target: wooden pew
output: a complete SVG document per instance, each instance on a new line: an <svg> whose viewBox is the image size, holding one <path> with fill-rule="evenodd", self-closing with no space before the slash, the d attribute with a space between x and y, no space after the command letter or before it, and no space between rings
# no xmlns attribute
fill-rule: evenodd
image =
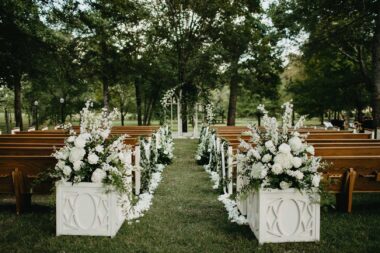
<svg viewBox="0 0 380 253"><path fill-rule="evenodd" d="M359 143L363 142L370 143L380 143L380 140L378 139L315 139L309 138L311 139L307 139L307 143L314 145L314 144L323 143Z"/></svg>
<svg viewBox="0 0 380 253"><path fill-rule="evenodd" d="M329 187L329 191L337 194L337 201L338 207L344 211L351 212L352 210L352 205L353 193L358 192L380 192L380 178L379 174L380 168L380 156L326 156L322 159L330 164L328 169L322 172L326 180L330 181Z"/></svg>
<svg viewBox="0 0 380 253"><path fill-rule="evenodd" d="M362 146L350 147L344 146L346 147L341 147L335 146L337 147L316 147L315 150L315 155L318 156L369 156L373 156L380 155L380 146Z"/></svg>
<svg viewBox="0 0 380 253"><path fill-rule="evenodd" d="M345 133L310 133L312 134L308 135L307 140L312 139L312 140L317 139L335 139L333 140L340 139L371 139L372 135L371 134L361 133L357 134Z"/></svg>
<svg viewBox="0 0 380 253"><path fill-rule="evenodd" d="M56 162L55 158L50 156L25 156L21 155L17 156L5 155L0 155L0 170L5 170L12 171L13 182L15 190L8 193L14 193L16 197L16 211L18 215L26 208L30 206L31 200L32 182L37 178L39 173L48 168L51 168L55 166ZM33 193L50 193L52 184L43 184L37 187L33 187Z"/></svg>

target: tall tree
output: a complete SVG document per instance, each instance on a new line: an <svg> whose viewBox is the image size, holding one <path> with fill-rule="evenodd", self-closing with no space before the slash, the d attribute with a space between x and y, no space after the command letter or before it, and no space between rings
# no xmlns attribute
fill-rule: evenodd
<svg viewBox="0 0 380 253"><path fill-rule="evenodd" d="M23 78L27 78L27 75L32 75L38 72L40 67L37 63L39 59L47 57L49 53L54 49L54 45L50 39L52 36L50 29L41 21L40 14L39 1L35 0L29 1L21 1L5 0L0 2L0 75L14 91L14 110L16 125L18 127L23 128L22 109L22 87L21 82Z"/></svg>
<svg viewBox="0 0 380 253"><path fill-rule="evenodd" d="M301 33L305 33L310 36L306 42L308 48L313 50L315 54L327 47L336 52L356 66L355 69L361 76L367 86L367 90L371 91L372 95L371 102L375 121L378 125L380 117L380 15L380 2L371 0L330 1L316 0L318 1L296 0L281 0L276 4L271 7L272 19L279 32L283 35L291 38Z"/></svg>
<svg viewBox="0 0 380 253"><path fill-rule="evenodd" d="M225 72L230 89L230 93L228 109L227 125L235 125L237 106L237 102L240 86L244 86L253 91L272 95L276 94L276 86L279 82L278 72L280 68L280 63L273 49L276 42L276 38L270 31L269 27L262 22L263 16L261 15L263 11L260 6L260 1L226 1L218 11L215 23L215 31L214 40L221 44L221 55L224 61ZM261 87L257 90L255 87Z"/></svg>

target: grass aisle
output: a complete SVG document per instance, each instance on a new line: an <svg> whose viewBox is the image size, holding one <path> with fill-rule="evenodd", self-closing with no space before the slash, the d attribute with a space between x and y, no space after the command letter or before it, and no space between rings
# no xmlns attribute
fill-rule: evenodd
<svg viewBox="0 0 380 253"><path fill-rule="evenodd" d="M197 142L193 140L176 140L175 145L175 159L173 164L166 168L163 174L163 179L156 192L152 207L140 221L129 225L125 223L115 238L68 236L55 237L55 209L51 206L34 206L33 211L17 217L14 213L14 206L0 204L0 252L150 252L240 252L378 252L380 245L380 215L378 211L380 207L379 195L366 194L355 198L358 202L354 202L354 213L350 215L330 211L321 213L321 243L305 243L271 244L258 247L257 242L248 226L239 226L228 221L226 212L222 204L217 199L218 195L212 188L212 184L203 169L195 163L194 158Z"/></svg>

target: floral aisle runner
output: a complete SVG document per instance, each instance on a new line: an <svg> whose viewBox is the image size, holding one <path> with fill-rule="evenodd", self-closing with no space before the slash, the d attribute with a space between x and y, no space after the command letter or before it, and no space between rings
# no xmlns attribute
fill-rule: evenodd
<svg viewBox="0 0 380 253"><path fill-rule="evenodd" d="M241 214L239 210L238 209L236 201L232 199L231 198L230 194L226 193L219 196L218 200L223 203L225 208L228 213L228 218L231 222L236 223L240 225L248 225L248 222L245 216ZM217 172L213 171L210 170L208 165L204 165L203 167L208 174L213 184L213 189L215 190L219 188L220 178L219 174Z"/></svg>
<svg viewBox="0 0 380 253"><path fill-rule="evenodd" d="M152 204L153 199L155 190L156 190L160 183L162 179L162 175L161 175L165 167L166 166L162 164L158 164L156 167L157 172L154 172L150 181L147 191L139 195L138 201L131 211L128 213L127 217L126 217L130 224L132 220L136 220L144 216L144 213L149 210L149 209Z"/></svg>

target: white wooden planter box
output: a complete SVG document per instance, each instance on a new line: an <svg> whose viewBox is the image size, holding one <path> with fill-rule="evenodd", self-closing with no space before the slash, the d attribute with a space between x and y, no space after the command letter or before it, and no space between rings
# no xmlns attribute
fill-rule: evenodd
<svg viewBox="0 0 380 253"><path fill-rule="evenodd" d="M260 244L267 243L296 242L319 241L320 237L320 212L319 195L314 193L312 198L307 194L295 189L279 190L273 190L265 189L253 193L248 196L247 214L247 218L251 229L254 233Z"/></svg>
<svg viewBox="0 0 380 253"><path fill-rule="evenodd" d="M74 184L60 181L56 183L56 235L77 235L100 236L107 236L114 237L126 218L121 207L118 203L119 195L115 192L105 193L105 189L101 183L82 183Z"/></svg>

